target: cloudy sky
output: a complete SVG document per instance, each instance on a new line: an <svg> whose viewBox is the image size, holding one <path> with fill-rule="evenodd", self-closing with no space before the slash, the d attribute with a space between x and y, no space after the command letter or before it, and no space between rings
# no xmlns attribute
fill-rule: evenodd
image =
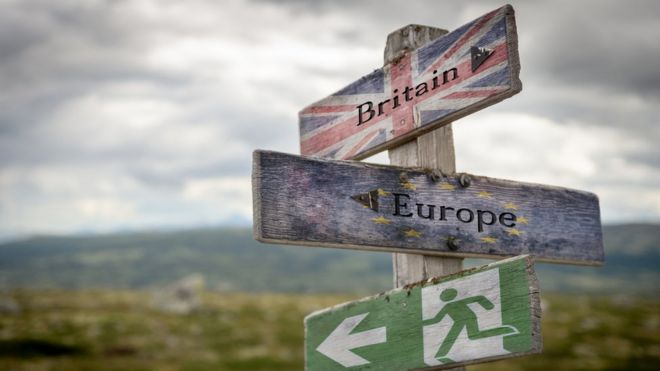
<svg viewBox="0 0 660 371"><path fill-rule="evenodd" d="M251 220L250 153L256 148L298 153L297 111L381 66L386 34L412 22L451 30L503 4L497 1L264 1L138 0L22 1L0 0L0 237L42 233L70 233L230 224L249 225ZM588 190L600 195L603 222L660 221L660 1L568 1L546 2L513 2L517 17L523 91L512 98L454 123L458 170L513 180L537 182ZM375 161L384 162L387 156L377 155Z"/></svg>

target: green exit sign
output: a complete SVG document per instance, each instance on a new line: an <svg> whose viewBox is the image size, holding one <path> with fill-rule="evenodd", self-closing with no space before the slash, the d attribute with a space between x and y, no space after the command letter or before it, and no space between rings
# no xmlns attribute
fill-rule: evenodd
<svg viewBox="0 0 660 371"><path fill-rule="evenodd" d="M447 276L433 279L320 311L305 317L306 369L311 370L381 370L449 367L541 352L539 295L532 261L529 256L520 256Z"/></svg>

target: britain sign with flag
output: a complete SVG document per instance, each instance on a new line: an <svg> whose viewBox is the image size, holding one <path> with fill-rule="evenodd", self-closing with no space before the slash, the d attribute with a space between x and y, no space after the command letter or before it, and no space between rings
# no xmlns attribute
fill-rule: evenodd
<svg viewBox="0 0 660 371"><path fill-rule="evenodd" d="M405 53L402 57L362 78L328 97L304 109L299 113L301 145L301 154L334 159L361 159L395 146L466 115L518 93L523 88L518 76L520 68L517 46L516 28L513 7L506 5L412 51Z"/></svg>

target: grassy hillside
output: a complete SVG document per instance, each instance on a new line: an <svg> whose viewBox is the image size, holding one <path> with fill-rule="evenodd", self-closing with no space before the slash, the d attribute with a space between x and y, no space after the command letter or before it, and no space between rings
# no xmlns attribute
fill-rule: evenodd
<svg viewBox="0 0 660 371"><path fill-rule="evenodd" d="M7 370L297 370L303 369L303 317L310 312L351 299L347 296L271 295L205 293L200 309L186 315L167 314L153 309L145 292L100 290L71 292L63 291L29 291L5 292L4 298L11 297L22 309L16 312L0 314L0 369ZM468 370L655 370L660 361L660 300L623 297L610 298L554 294L542 296L544 353L538 355L473 366Z"/></svg>
<svg viewBox="0 0 660 371"><path fill-rule="evenodd" d="M644 224L605 226L603 230L606 256L606 264L602 267L584 267L550 264L539 264L537 268L543 289L554 291L569 291L577 293L638 293L660 296L660 286L656 283L660 282L660 225Z"/></svg>
<svg viewBox="0 0 660 371"><path fill-rule="evenodd" d="M169 232L151 232L79 237L39 237L0 245L0 287L67 288L145 288L163 285L193 273L203 274L209 288L230 291L262 292L267 291L309 293L372 293L391 288L391 254L383 253L268 245L255 242L249 229L201 229L196 230ZM543 264L537 264L542 290L600 293L636 293L656 295L660 292L660 238L660 225L633 225L605 226L604 231L607 264L601 268ZM486 261L469 261L466 265L475 265Z"/></svg>

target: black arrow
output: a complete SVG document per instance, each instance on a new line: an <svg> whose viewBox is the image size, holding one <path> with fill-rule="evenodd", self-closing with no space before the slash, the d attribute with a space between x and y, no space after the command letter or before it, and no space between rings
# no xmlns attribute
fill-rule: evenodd
<svg viewBox="0 0 660 371"><path fill-rule="evenodd" d="M493 51L483 48L473 47L471 49L472 72L475 72L483 62L487 59L492 55Z"/></svg>
<svg viewBox="0 0 660 371"><path fill-rule="evenodd" d="M378 212L378 190L373 190L366 193L350 196L350 198L369 208L374 211Z"/></svg>

